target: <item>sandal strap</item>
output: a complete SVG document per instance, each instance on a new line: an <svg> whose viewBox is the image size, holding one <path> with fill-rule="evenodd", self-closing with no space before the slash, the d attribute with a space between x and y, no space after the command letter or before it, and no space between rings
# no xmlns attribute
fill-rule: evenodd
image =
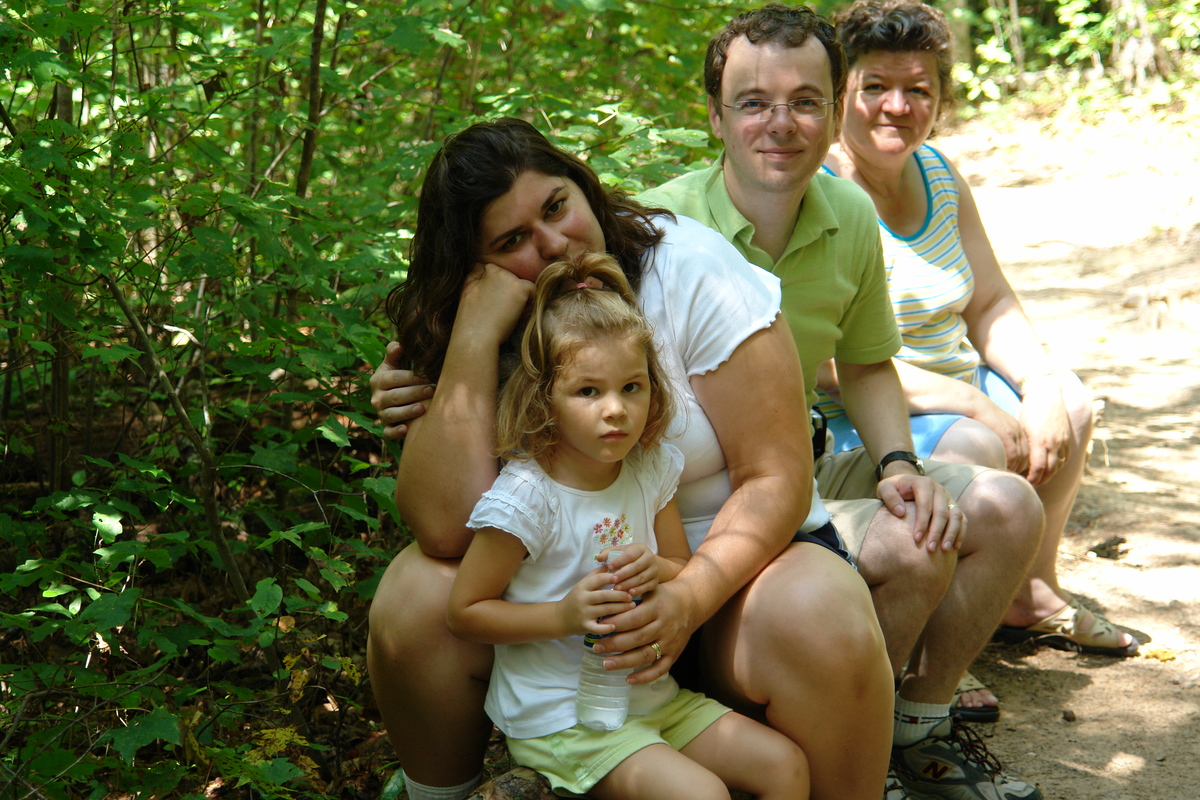
<svg viewBox="0 0 1200 800"><path fill-rule="evenodd" d="M1064 608L1047 618L1029 627L1029 630L1047 634L1064 636L1080 644L1119 647L1119 633L1109 620L1100 613L1086 608L1073 595ZM1091 624L1088 630L1082 630L1082 624L1091 619Z"/></svg>

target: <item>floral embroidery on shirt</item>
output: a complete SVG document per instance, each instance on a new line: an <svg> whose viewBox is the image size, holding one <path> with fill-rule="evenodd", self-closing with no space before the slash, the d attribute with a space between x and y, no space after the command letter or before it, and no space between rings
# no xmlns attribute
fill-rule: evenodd
<svg viewBox="0 0 1200 800"><path fill-rule="evenodd" d="M606 547L616 546L632 542L633 539L625 513L618 518L614 520L607 517L593 527L593 536L599 543L602 549Z"/></svg>

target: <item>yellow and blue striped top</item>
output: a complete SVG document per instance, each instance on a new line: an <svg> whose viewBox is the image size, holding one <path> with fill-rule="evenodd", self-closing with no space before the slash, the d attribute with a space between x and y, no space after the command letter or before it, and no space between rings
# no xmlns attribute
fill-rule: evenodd
<svg viewBox="0 0 1200 800"><path fill-rule="evenodd" d="M880 221L889 292L903 344L896 357L916 366L975 384L981 358L967 338L967 325L962 315L973 295L974 277L963 246L958 224L959 192L955 179L943 156L929 145L923 145L913 154L923 178L927 203L926 219L918 232L908 237L897 235ZM829 416L840 416L845 412L822 393L819 407Z"/></svg>
<svg viewBox="0 0 1200 800"><path fill-rule="evenodd" d="M942 155L928 145L923 145L914 155L921 170L926 193L927 211L925 223L917 233L909 237L897 236L880 221L890 296L904 345L897 357L911 364L948 376L973 382L981 358L967 339L967 325L962 315L973 295L974 281L972 270L964 250L958 224L959 194L955 179Z"/></svg>

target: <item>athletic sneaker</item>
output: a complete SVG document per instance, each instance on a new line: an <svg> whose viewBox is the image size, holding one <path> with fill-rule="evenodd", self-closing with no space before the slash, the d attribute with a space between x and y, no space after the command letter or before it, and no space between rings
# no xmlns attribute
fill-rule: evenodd
<svg viewBox="0 0 1200 800"><path fill-rule="evenodd" d="M890 768L889 769L885 786L883 800L934 800L924 795L915 794L907 790L896 775L894 769Z"/></svg>
<svg viewBox="0 0 1200 800"><path fill-rule="evenodd" d="M1042 800L1042 793L1034 786L1003 774L998 760L990 753L977 733L957 720L948 718L936 726L929 737L910 746L892 748L891 767L909 793L953 800Z"/></svg>

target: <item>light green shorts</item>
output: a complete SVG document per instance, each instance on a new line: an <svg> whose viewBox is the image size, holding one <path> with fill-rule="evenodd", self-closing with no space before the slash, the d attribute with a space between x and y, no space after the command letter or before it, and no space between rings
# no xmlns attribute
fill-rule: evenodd
<svg viewBox="0 0 1200 800"><path fill-rule="evenodd" d="M600 780L630 755L650 745L664 743L677 750L685 746L730 709L714 700L682 688L674 698L649 714L629 717L624 725L616 731L598 731L580 725L541 737L530 739L506 739L513 761L539 772L549 780L556 794L567 796L583 796Z"/></svg>

